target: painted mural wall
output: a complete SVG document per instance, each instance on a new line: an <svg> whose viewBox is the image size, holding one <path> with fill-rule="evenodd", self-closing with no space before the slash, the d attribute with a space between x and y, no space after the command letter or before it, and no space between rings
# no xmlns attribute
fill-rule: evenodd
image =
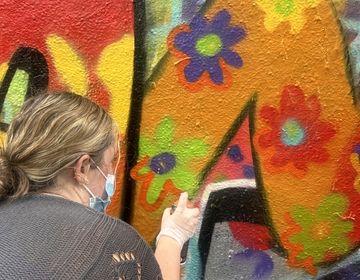
<svg viewBox="0 0 360 280"><path fill-rule="evenodd" d="M158 232L162 211L177 199L180 192L187 191L201 211L201 220L195 235L190 241L182 279L360 279L360 132L358 111L360 72L360 1L350 0L186 0L135 1L125 0L18 1L2 1L0 5L1 34L0 39L0 128L4 134L13 117L26 99L47 89L72 91L87 96L108 110L118 123L121 130L123 165L118 169L116 194L108 213L132 223L150 244Z"/></svg>

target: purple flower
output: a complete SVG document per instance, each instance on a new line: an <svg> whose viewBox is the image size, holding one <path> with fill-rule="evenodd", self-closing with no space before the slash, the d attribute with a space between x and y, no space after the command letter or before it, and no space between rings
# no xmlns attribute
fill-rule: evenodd
<svg viewBox="0 0 360 280"><path fill-rule="evenodd" d="M231 17L228 11L222 10L215 15L211 22L199 15L195 17L189 25L191 31L181 31L175 35L173 46L178 50L185 54L190 58L190 62L184 69L184 74L187 81L192 83L198 81L202 74L207 71L213 83L220 85L224 83L224 75L223 70L220 64L220 58L227 64L239 69L243 64L241 57L234 51L231 48L237 43L245 37L245 31L243 28L229 25Z"/></svg>

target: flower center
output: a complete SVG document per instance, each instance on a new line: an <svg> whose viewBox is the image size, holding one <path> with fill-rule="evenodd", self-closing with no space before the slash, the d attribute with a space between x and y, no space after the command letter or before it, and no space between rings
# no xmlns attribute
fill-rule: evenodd
<svg viewBox="0 0 360 280"><path fill-rule="evenodd" d="M289 16L294 10L294 1L292 0L277 0L275 4L275 11L279 14L285 16Z"/></svg>
<svg viewBox="0 0 360 280"><path fill-rule="evenodd" d="M296 146L304 142L305 134L303 127L299 124L299 122L293 119L288 119L284 124L281 129L281 139L284 144L288 146Z"/></svg>
<svg viewBox="0 0 360 280"><path fill-rule="evenodd" d="M214 56L220 52L222 48L222 42L221 38L217 35L213 33L204 36L197 40L195 48L199 54L210 57Z"/></svg>
<svg viewBox="0 0 360 280"><path fill-rule="evenodd" d="M331 226L329 223L330 222L322 221L313 226L311 230L311 234L314 239L317 240L321 240L325 239L330 235L332 227Z"/></svg>
<svg viewBox="0 0 360 280"><path fill-rule="evenodd" d="M173 169L175 167L176 163L176 158L173 154L166 152L154 156L151 160L150 165L151 170L160 175L167 173Z"/></svg>
<svg viewBox="0 0 360 280"><path fill-rule="evenodd" d="M240 147L237 145L234 145L230 146L228 151L227 154L230 159L235 162L241 162L244 158L244 157L241 152Z"/></svg>

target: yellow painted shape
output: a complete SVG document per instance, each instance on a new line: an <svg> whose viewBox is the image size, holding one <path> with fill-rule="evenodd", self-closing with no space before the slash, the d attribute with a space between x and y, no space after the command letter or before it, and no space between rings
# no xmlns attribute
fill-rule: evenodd
<svg viewBox="0 0 360 280"><path fill-rule="evenodd" d="M82 95L86 94L87 90L87 73L86 68L83 62L81 57L78 55L76 50L63 38L59 36L55 35L49 35L46 41L48 49L53 59L53 62L58 73L63 82L65 83L69 90L78 94Z"/></svg>
<svg viewBox="0 0 360 280"><path fill-rule="evenodd" d="M8 68L8 64L7 63L4 63L0 64L0 85L2 81L3 80L5 75Z"/></svg>
<svg viewBox="0 0 360 280"><path fill-rule="evenodd" d="M256 0L257 5L263 10L266 14L264 21L265 28L269 31L274 31L280 23L288 21L291 26L291 33L298 33L303 27L305 23L305 17L304 12L306 9L315 7L319 4L321 0L306 0L308 1L300 0L263 0ZM279 13L279 6L281 5L286 8L286 3L292 3L291 7L288 13Z"/></svg>
<svg viewBox="0 0 360 280"><path fill-rule="evenodd" d="M125 34L122 39L106 47L103 51L98 62L97 71L98 76L110 92L110 113L119 126L120 130L124 133L127 125L130 105L133 71L134 47L134 39L133 35Z"/></svg>

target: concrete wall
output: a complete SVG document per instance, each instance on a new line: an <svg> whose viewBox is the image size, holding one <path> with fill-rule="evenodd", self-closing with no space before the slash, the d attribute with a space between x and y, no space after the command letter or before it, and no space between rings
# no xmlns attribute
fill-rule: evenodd
<svg viewBox="0 0 360 280"><path fill-rule="evenodd" d="M360 237L360 136L358 111L359 91L359 55L360 1L291 0L143 1L88 0L84 1L27 1L0 2L1 39L0 44L0 80L1 129L5 133L8 124L24 100L40 89L68 90L87 95L107 109L119 124L125 142L122 151L124 165L118 170L118 190L108 213L121 216L136 227L150 243L156 237L163 209L175 201L180 192L188 191L195 204L201 208L202 218L195 236L191 239L183 279L357 279L359 270L357 249Z"/></svg>

